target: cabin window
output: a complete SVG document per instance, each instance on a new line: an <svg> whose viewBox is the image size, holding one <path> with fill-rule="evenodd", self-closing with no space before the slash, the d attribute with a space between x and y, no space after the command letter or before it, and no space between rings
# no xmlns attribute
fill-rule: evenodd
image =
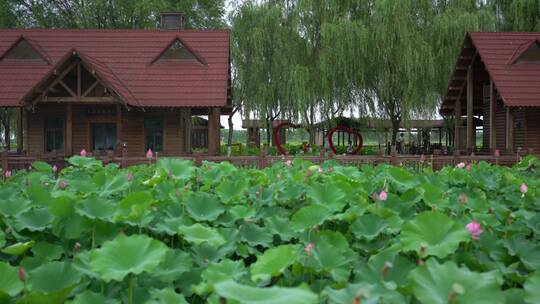
<svg viewBox="0 0 540 304"><path fill-rule="evenodd" d="M9 60L24 60L39 61L43 61L43 60L36 50L29 44L26 40L22 39L4 56L4 59Z"/></svg>
<svg viewBox="0 0 540 304"><path fill-rule="evenodd" d="M145 143L145 151L151 149L155 152L159 152L163 151L163 119L159 117L147 117L144 121Z"/></svg>
<svg viewBox="0 0 540 304"><path fill-rule="evenodd" d="M64 146L64 123L62 118L46 118L45 121L45 151L47 152L63 150Z"/></svg>
<svg viewBox="0 0 540 304"><path fill-rule="evenodd" d="M112 123L97 123L92 125L92 145L93 151L115 150L116 144L116 124Z"/></svg>
<svg viewBox="0 0 540 304"><path fill-rule="evenodd" d="M195 56L183 45L181 41L177 40L170 45L170 47L160 56L159 60L197 60Z"/></svg>
<svg viewBox="0 0 540 304"><path fill-rule="evenodd" d="M517 60L516 59L515 64L536 63L540 63L540 47L539 43L535 42L535 43L531 44L527 50L521 54Z"/></svg>

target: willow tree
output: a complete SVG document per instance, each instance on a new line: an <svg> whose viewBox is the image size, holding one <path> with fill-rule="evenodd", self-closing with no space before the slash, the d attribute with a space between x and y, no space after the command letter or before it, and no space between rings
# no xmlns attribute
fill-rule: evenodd
<svg viewBox="0 0 540 304"><path fill-rule="evenodd" d="M292 76L290 92L296 106L292 108L295 117L308 126L310 137L310 145L314 144L315 132L314 125L317 120L328 118L336 113L341 113L351 105L351 96L354 89L358 87L364 70L365 44L366 30L363 23L352 18L356 14L351 14L351 10L360 2L367 1L334 1L300 0L293 12L293 26L301 39L295 63L291 68Z"/></svg>
<svg viewBox="0 0 540 304"><path fill-rule="evenodd" d="M496 18L496 22L497 30L502 31L540 31L540 2L537 0L490 0L487 2L491 4Z"/></svg>
<svg viewBox="0 0 540 304"><path fill-rule="evenodd" d="M265 119L268 123L267 128L271 132L273 120L279 117L285 117L293 111L289 110L294 106L290 95L292 69L298 38L295 32L289 27L284 25L285 21L281 8L277 5L271 3L255 4L248 1L234 13L232 20L232 52L233 64L236 70L235 77L236 87L234 99L243 101L243 108L245 113L252 113L261 118ZM270 136L266 140L270 143Z"/></svg>
<svg viewBox="0 0 540 304"><path fill-rule="evenodd" d="M367 81L366 94L371 101L371 110L380 116L390 119L392 126L392 144L395 144L401 122L409 118L413 115L428 114L434 110L436 101L432 93L432 83L434 75L433 62L433 50L427 39L424 24L418 19L420 13L415 5L416 1L410 0L376 0L370 22L370 28L371 34L368 42L369 48L369 65L366 72Z"/></svg>

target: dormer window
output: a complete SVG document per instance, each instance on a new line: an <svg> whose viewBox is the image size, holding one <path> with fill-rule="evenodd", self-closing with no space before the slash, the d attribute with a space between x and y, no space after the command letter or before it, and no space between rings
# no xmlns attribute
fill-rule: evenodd
<svg viewBox="0 0 540 304"><path fill-rule="evenodd" d="M202 64L206 64L202 58L179 38L176 38L171 42L159 56L152 61L152 63L161 61L172 62L197 62Z"/></svg>
<svg viewBox="0 0 540 304"><path fill-rule="evenodd" d="M1 61L25 61L44 62L44 58L32 44L25 39L21 37L17 42L0 57Z"/></svg>
<svg viewBox="0 0 540 304"><path fill-rule="evenodd" d="M536 42L535 40L514 62L514 64L521 64L536 63L540 63L540 45L537 40Z"/></svg>

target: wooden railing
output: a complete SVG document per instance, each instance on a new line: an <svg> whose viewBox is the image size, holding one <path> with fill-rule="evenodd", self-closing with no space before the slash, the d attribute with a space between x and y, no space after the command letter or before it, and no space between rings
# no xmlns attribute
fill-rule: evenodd
<svg viewBox="0 0 540 304"><path fill-rule="evenodd" d="M353 166L372 165L376 165L385 163L400 166L410 167L416 170L420 170L424 168L430 167L434 170L438 170L446 166L454 166L461 162L470 163L484 161L490 163L508 166L517 163L525 154L507 154L498 156L492 155L461 155L458 153L454 155L393 155L389 156L377 155L354 155L340 156L336 155L331 157L323 156L297 156L300 158L316 163L322 163L329 160L333 160L340 164ZM220 162L227 161L239 167L250 168L265 168L277 162L281 162L294 157L275 156L271 156L263 154L259 156L218 156L198 155L194 154L189 156L177 156L182 158L192 160L198 167L204 162ZM56 154L39 157L35 157L1 152L0 165L2 172L9 170L22 170L30 167L33 162L39 160L62 167L66 166L65 157L62 155ZM112 163L116 163L123 167L140 164L155 163L160 156L150 159L143 157L120 156L110 155L95 156L105 164Z"/></svg>

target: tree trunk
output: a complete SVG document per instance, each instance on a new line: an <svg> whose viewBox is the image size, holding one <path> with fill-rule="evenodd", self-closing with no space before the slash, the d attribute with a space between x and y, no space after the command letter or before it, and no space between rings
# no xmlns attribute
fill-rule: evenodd
<svg viewBox="0 0 540 304"><path fill-rule="evenodd" d="M394 146L396 145L397 141L397 136L399 131L400 121L399 119L391 119L392 127L391 145Z"/></svg>
<svg viewBox="0 0 540 304"><path fill-rule="evenodd" d="M230 115L229 114L228 121L228 125L229 129L228 131L227 146L230 147L232 143L233 131L233 122L232 117L234 114L234 113Z"/></svg>

